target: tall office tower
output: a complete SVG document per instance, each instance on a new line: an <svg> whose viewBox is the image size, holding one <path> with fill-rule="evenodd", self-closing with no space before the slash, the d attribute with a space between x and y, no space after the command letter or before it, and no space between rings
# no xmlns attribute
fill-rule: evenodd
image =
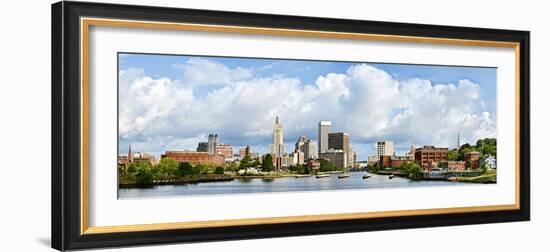
<svg viewBox="0 0 550 252"><path fill-rule="evenodd" d="M216 145L220 144L219 143L218 135L216 134L209 134L208 139L208 153L212 155L215 155L216 153Z"/></svg>
<svg viewBox="0 0 550 252"><path fill-rule="evenodd" d="M318 124L318 152L321 153L326 151L329 149L328 144L328 135L331 131L332 126L332 122L330 121L320 121Z"/></svg>
<svg viewBox="0 0 550 252"><path fill-rule="evenodd" d="M337 132L339 133L329 133L328 136L328 147L330 151L330 149L337 150L342 150L345 154L346 161L345 164L349 164L348 160L347 160L350 156L350 147L349 143L350 139L349 134L341 132Z"/></svg>
<svg viewBox="0 0 550 252"><path fill-rule="evenodd" d="M275 157L280 157L285 153L284 149L283 134L283 130L282 126L279 122L279 118L280 117L276 116L273 133L273 144L270 145L270 152L271 154L277 156Z"/></svg>
<svg viewBox="0 0 550 252"><path fill-rule="evenodd" d="M377 142L377 155L378 157L383 156L394 156L395 154L394 149L394 145L393 141L381 141Z"/></svg>
<svg viewBox="0 0 550 252"><path fill-rule="evenodd" d="M309 139L304 143L303 147L303 151L305 159L312 158L317 158L318 156L316 145L316 144L313 140Z"/></svg>

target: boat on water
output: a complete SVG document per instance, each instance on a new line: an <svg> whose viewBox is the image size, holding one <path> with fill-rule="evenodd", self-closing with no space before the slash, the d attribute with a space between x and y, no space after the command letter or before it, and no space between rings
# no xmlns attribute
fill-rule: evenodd
<svg viewBox="0 0 550 252"><path fill-rule="evenodd" d="M317 177L315 178L321 178L330 177L330 175L328 174L320 174L315 176Z"/></svg>
<svg viewBox="0 0 550 252"><path fill-rule="evenodd" d="M371 177L371 175L363 175L362 179L363 177L363 179L367 179Z"/></svg>
<svg viewBox="0 0 550 252"><path fill-rule="evenodd" d="M299 178L310 177L312 176L308 174L304 174L302 175L296 175L295 178Z"/></svg>
<svg viewBox="0 0 550 252"><path fill-rule="evenodd" d="M389 179L393 179L394 175L395 174L391 174L389 177Z"/></svg>
<svg viewBox="0 0 550 252"><path fill-rule="evenodd" d="M341 179L350 177L350 175L348 174L341 174L343 175L339 175L338 178Z"/></svg>

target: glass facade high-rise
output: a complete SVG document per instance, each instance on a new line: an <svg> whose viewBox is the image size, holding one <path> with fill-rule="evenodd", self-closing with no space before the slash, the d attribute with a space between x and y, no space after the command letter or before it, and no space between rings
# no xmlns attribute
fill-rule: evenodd
<svg viewBox="0 0 550 252"><path fill-rule="evenodd" d="M349 158L351 153L350 148L350 138L348 134L346 133L340 132L336 132L338 133L329 133L328 136L328 146L329 150L341 150L344 152L345 156L344 167L347 167L349 163Z"/></svg>

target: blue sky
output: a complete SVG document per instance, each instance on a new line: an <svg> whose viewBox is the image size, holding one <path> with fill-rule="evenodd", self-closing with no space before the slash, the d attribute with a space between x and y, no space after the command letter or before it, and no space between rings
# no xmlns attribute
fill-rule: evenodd
<svg viewBox="0 0 550 252"><path fill-rule="evenodd" d="M119 120L121 124L119 131L120 153L125 153L130 143L147 152L158 154L170 148L193 149L201 138L209 133L218 133L224 141L237 147L251 143L258 152L265 152L269 144L274 114L279 115L285 128L285 142L287 150L291 152L293 144L299 135L305 134L316 141L315 125L320 120L333 120L335 125L333 130L351 132L352 144L361 161L374 152L373 143L378 140L392 140L396 142L397 152L405 152L411 139L418 144L449 145L459 130L464 137L464 142L473 141L480 137L494 137L496 114L496 68L371 63L367 62L339 62L195 56L134 54L119 54L119 94L121 98ZM420 128L433 128L443 136L432 136L428 133L415 134ZM256 114L257 122L242 122L239 118ZM261 99L255 103L243 104L243 100ZM180 119L192 115L193 123ZM217 121L226 127L212 126L212 121ZM190 110L205 110L200 113L191 113ZM238 111L249 111L246 116ZM151 100L158 100L157 104L151 104ZM233 115L232 120L223 115Z"/></svg>

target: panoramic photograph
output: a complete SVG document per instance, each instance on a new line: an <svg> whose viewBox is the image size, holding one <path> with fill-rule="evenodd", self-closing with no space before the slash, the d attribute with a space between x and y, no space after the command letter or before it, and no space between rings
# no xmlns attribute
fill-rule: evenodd
<svg viewBox="0 0 550 252"><path fill-rule="evenodd" d="M409 187L466 186L474 184L497 184L496 67L448 66L336 61L129 53L118 53L118 152L117 165L119 198L133 198L258 193Z"/></svg>

